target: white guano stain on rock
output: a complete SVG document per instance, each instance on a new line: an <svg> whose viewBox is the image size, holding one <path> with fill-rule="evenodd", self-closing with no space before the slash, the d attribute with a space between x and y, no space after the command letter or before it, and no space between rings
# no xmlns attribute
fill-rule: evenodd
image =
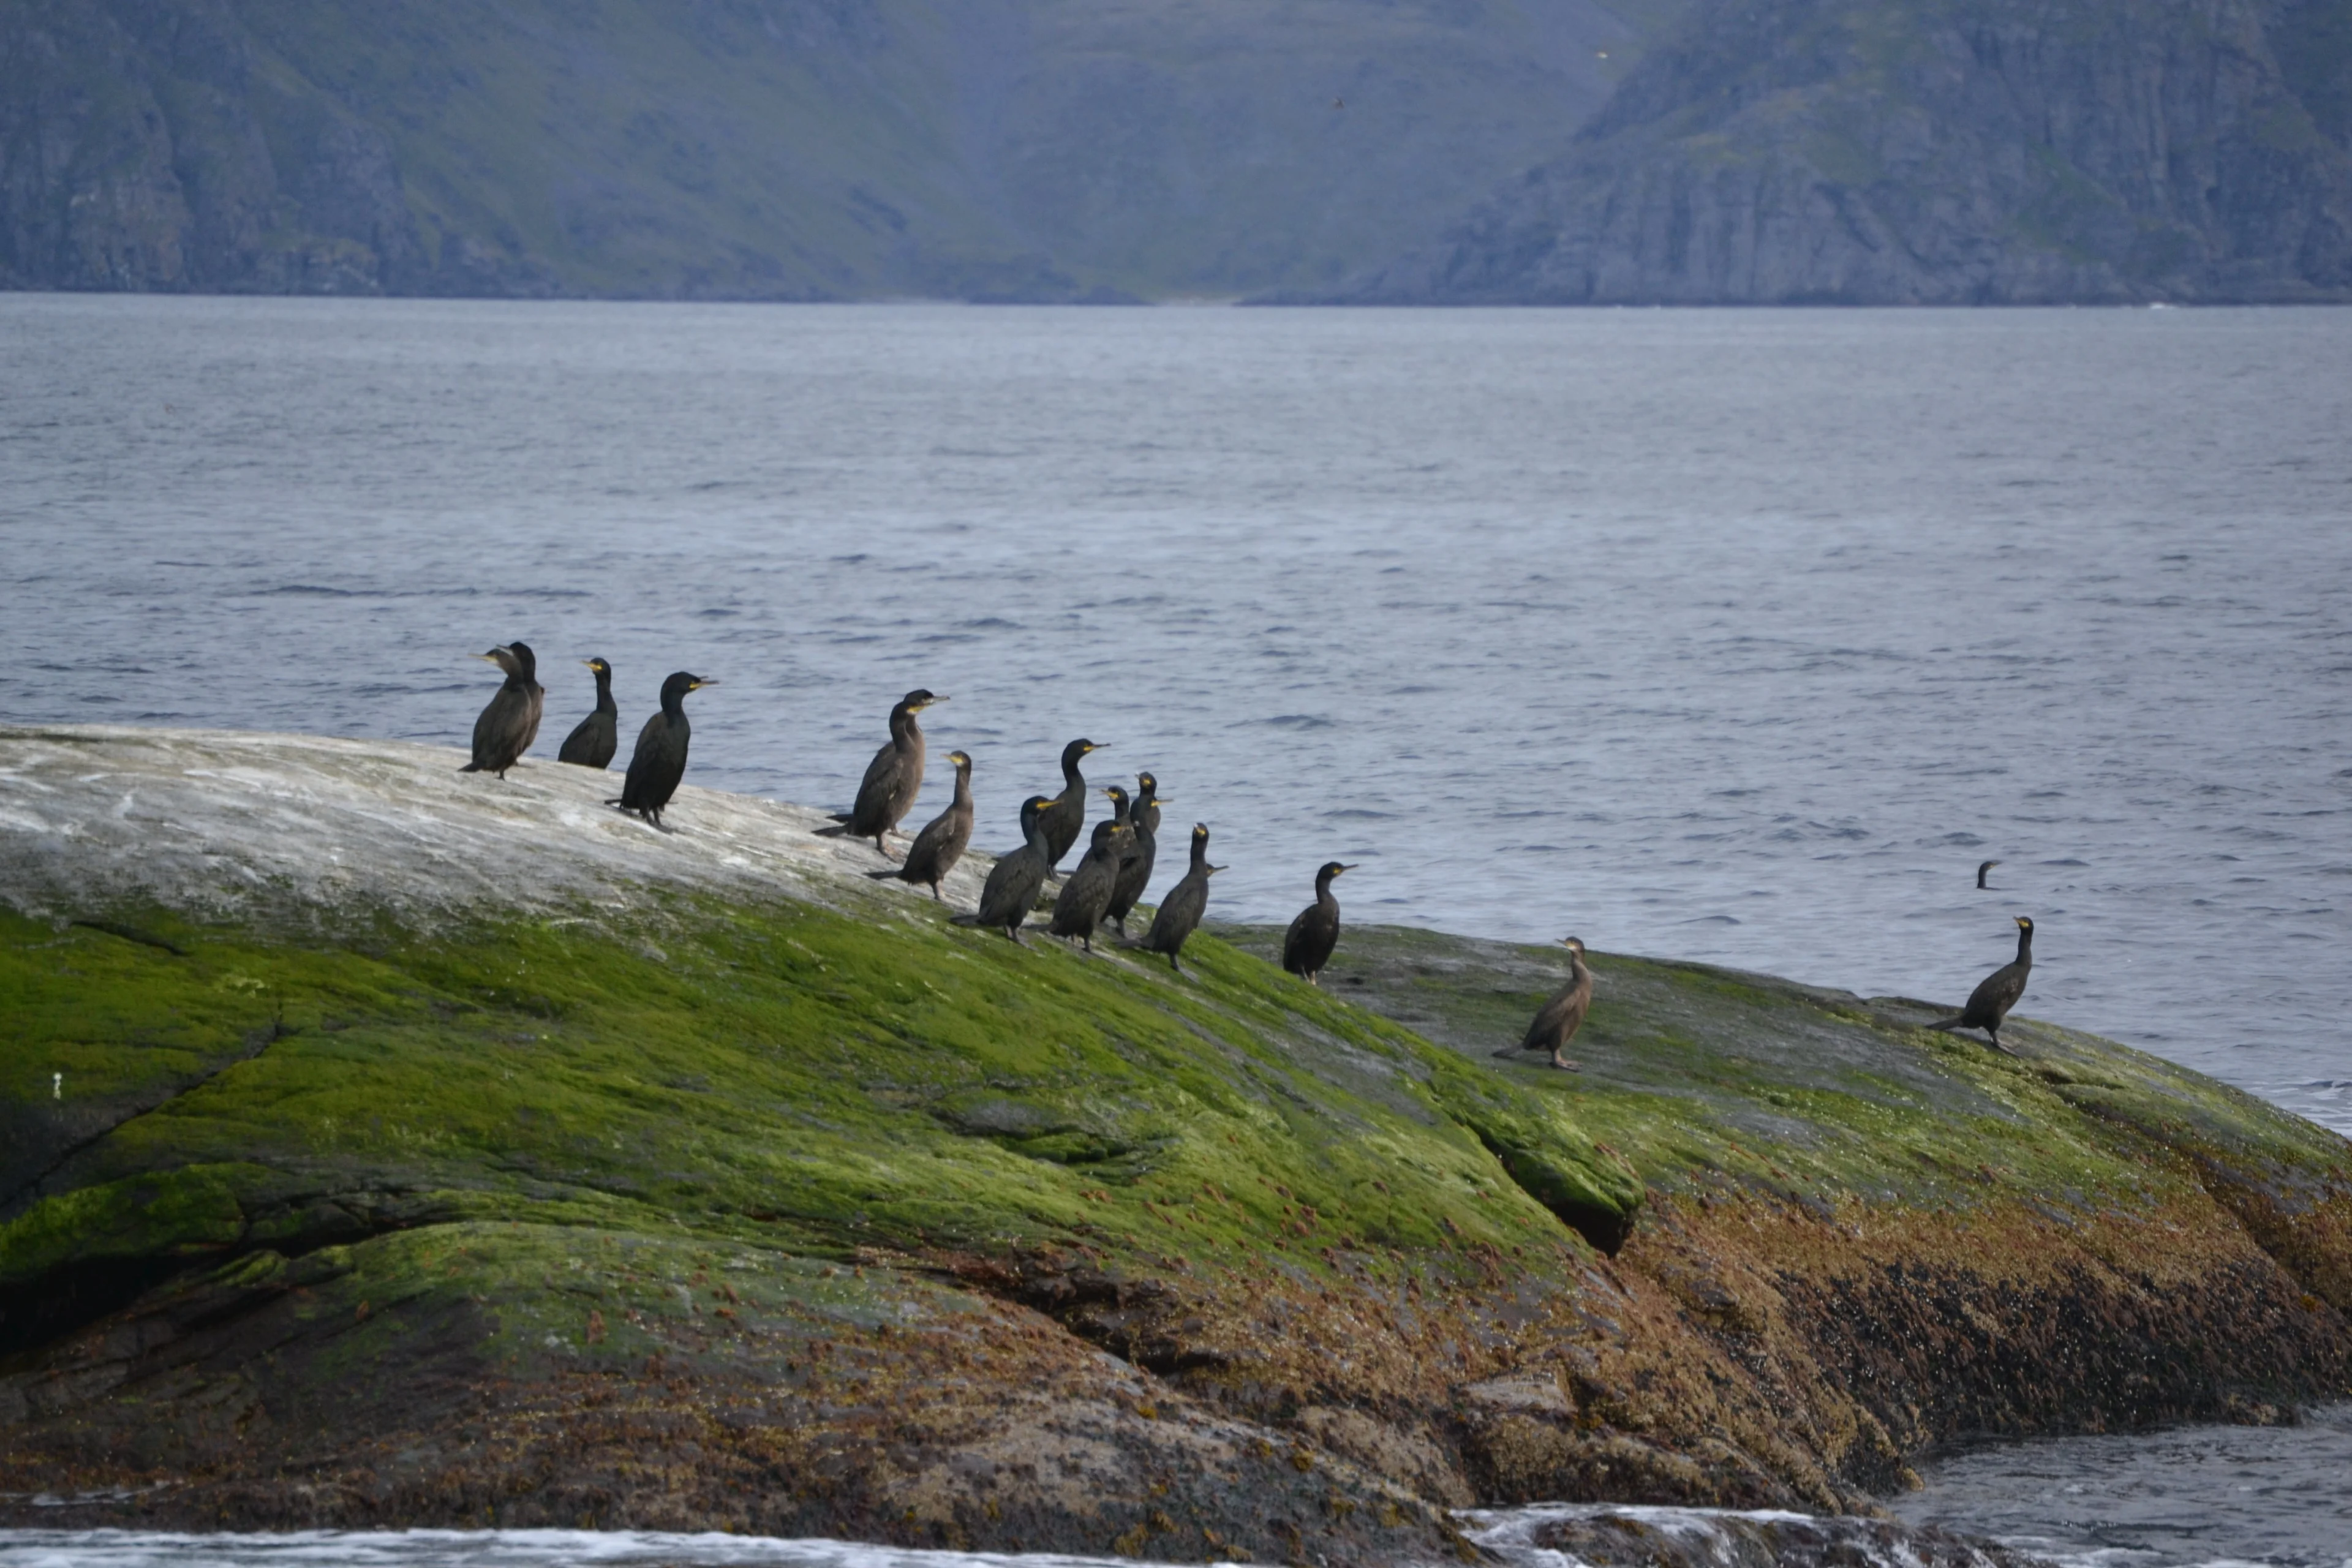
<svg viewBox="0 0 2352 1568"><path fill-rule="evenodd" d="M885 865L866 841L814 837L831 818L807 807L683 785L666 814L667 834L603 804L620 793L623 775L531 758L504 780L461 773L463 751L406 742L200 730L100 726L0 726L0 902L28 915L68 920L125 902L158 904L203 920L301 910L331 917L386 914L413 922L488 913L635 909L666 891L886 907L889 899L929 898L928 889L867 879ZM942 889L958 908L974 904L988 858L969 856ZM909 827L946 805L944 783L928 792Z"/></svg>

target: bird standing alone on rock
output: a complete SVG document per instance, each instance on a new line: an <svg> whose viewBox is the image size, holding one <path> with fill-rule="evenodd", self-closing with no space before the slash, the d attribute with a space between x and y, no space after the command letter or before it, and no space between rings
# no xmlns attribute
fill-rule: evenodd
<svg viewBox="0 0 2352 1568"><path fill-rule="evenodd" d="M1548 1001L1538 1012L1519 1045L1494 1052L1496 1057L1507 1057L1526 1050L1548 1049L1551 1066L1567 1071L1580 1071L1580 1065L1565 1058L1563 1052L1579 1030L1589 1011L1593 993L1592 976L1584 961L1585 947L1580 939L1571 936L1561 939L1570 956L1570 983Z"/></svg>
<svg viewBox="0 0 2352 1568"><path fill-rule="evenodd" d="M596 690L596 708L572 731L559 748L559 762L601 770L607 768L617 749L617 710L612 695L612 669L603 658L592 658L583 662L593 672Z"/></svg>
<svg viewBox="0 0 2352 1568"><path fill-rule="evenodd" d="M1356 867L1330 861L1318 869L1316 879L1316 901L1299 913L1289 925L1285 937L1282 963L1285 970L1307 980L1310 984L1319 984L1319 974L1334 952L1340 929L1340 907L1329 889L1333 879Z"/></svg>
<svg viewBox="0 0 2352 1568"><path fill-rule="evenodd" d="M682 780L687 763L691 729L682 704L687 694L719 682L679 670L667 677L661 688L659 710L642 727L625 780L623 795L605 803L636 815L656 828L663 828L662 815Z"/></svg>
<svg viewBox="0 0 2352 1568"><path fill-rule="evenodd" d="M891 710L888 721L890 739L875 755L865 773L852 810L835 816L836 826L818 830L821 837L846 836L874 838L877 851L887 857L885 838L911 809L921 789L926 763L925 740L916 717L926 708L947 699L919 688L907 693Z"/></svg>
<svg viewBox="0 0 2352 1568"><path fill-rule="evenodd" d="M1019 929L1033 910L1049 870L1042 816L1051 803L1047 796L1033 795L1021 806L1020 818L1024 845L999 859L986 879L977 910L950 917L953 924L1003 929L1007 938L1020 944Z"/></svg>
<svg viewBox="0 0 2352 1568"><path fill-rule="evenodd" d="M920 830L899 867L866 873L874 879L898 879L910 884L929 884L936 900L941 898L940 882L959 862L970 842L974 818L971 784L971 758L960 749L948 754L955 769L954 795L948 809Z"/></svg>
<svg viewBox="0 0 2352 1568"><path fill-rule="evenodd" d="M1188 937L1198 928L1205 910L1210 878L1221 868L1207 863L1207 849L1210 835L1205 824L1195 824L1192 836L1190 869L1160 904L1149 932L1133 946L1136 950L1162 953L1170 957L1172 970L1181 973L1178 956Z"/></svg>
<svg viewBox="0 0 2352 1568"><path fill-rule="evenodd" d="M1945 1032L1963 1028L1982 1028L1995 1048L2007 1051L1998 1038L1998 1030L2025 989L2032 963L2032 946L2034 926L2030 917L2013 917L2020 931L2016 959L1990 974L1974 990L1960 1015L1928 1025L1930 1028Z"/></svg>
<svg viewBox="0 0 2352 1568"><path fill-rule="evenodd" d="M1063 790L1048 803L1045 819L1048 869L1050 874L1076 842L1085 824L1087 803L1087 784L1077 764L1082 759L1101 745L1083 738L1070 742L1062 752L1061 766L1065 783Z"/></svg>
<svg viewBox="0 0 2352 1568"><path fill-rule="evenodd" d="M533 743L543 714L544 690L536 680L535 655L527 644L516 640L477 656L499 667L507 679L478 718L473 732L471 760L460 772L491 771L501 779Z"/></svg>

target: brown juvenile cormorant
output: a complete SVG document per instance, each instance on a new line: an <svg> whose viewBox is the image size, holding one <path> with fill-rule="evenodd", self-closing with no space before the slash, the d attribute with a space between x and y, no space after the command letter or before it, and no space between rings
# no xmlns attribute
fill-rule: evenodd
<svg viewBox="0 0 2352 1568"><path fill-rule="evenodd" d="M950 917L953 924L1003 929L1007 937L1019 944L1018 930L1034 909L1039 891L1045 884L1048 868L1043 826L1043 815L1051 803L1046 796L1033 795L1021 806L1020 820L1024 840L1023 847L999 858L986 879L977 910Z"/></svg>
<svg viewBox="0 0 2352 1568"><path fill-rule="evenodd" d="M686 766L691 731L682 702L688 693L719 682L681 671L671 674L662 685L659 710L642 728L625 778L623 796L605 802L661 828L663 812L681 782Z"/></svg>
<svg viewBox="0 0 2352 1568"><path fill-rule="evenodd" d="M925 741L916 716L927 707L948 699L919 689L908 692L891 710L888 722L890 740L875 755L865 773L852 812L835 815L835 826L819 830L820 836L846 836L873 838L878 851L886 856L885 835L895 829L914 805L921 788L925 768Z"/></svg>
<svg viewBox="0 0 2352 1568"><path fill-rule="evenodd" d="M1207 864L1209 831L1204 824L1196 824L1192 831L1190 869L1159 905L1151 927L1141 940L1132 945L1136 950L1163 953L1171 958L1171 968L1181 973L1178 955L1186 940L1198 927L1205 910L1210 878L1222 868Z"/></svg>
<svg viewBox="0 0 2352 1568"><path fill-rule="evenodd" d="M1090 953L1092 934L1104 917L1122 860L1132 842L1132 828L1115 820L1097 823L1087 852L1067 879L1054 905L1049 929L1053 935L1078 937Z"/></svg>
<svg viewBox="0 0 2352 1568"><path fill-rule="evenodd" d="M1593 993L1592 976L1584 961L1585 945L1575 936L1561 939L1570 956L1570 982L1541 1007L1519 1044L1493 1053L1501 1058L1529 1050L1548 1050L1551 1066L1569 1071L1580 1071L1580 1065L1564 1058L1563 1051L1578 1032L1589 1011Z"/></svg>
<svg viewBox="0 0 2352 1568"><path fill-rule="evenodd" d="M1296 916L1286 932L1282 959L1283 968L1315 984L1336 947L1340 925L1339 902L1330 891L1331 880L1355 867L1329 861L1318 870L1316 879L1316 901Z"/></svg>
<svg viewBox="0 0 2352 1568"><path fill-rule="evenodd" d="M471 761L460 772L489 771L501 778L532 745L542 717L544 692L535 679L535 656L528 645L517 640L476 656L499 666L505 674L505 681L478 718L472 735Z"/></svg>
<svg viewBox="0 0 2352 1568"><path fill-rule="evenodd" d="M596 689L596 709L575 727L563 742L559 752L559 762L601 770L607 768L617 749L617 710L612 695L612 673L610 665L600 657L583 661L593 673Z"/></svg>
<svg viewBox="0 0 2352 1568"><path fill-rule="evenodd" d="M1065 784L1063 790L1050 801L1046 813L1048 867L1051 873L1076 842L1085 824L1087 788L1077 764L1087 754L1102 747L1089 740L1080 739L1069 742L1063 751L1061 763Z"/></svg>
<svg viewBox="0 0 2352 1568"><path fill-rule="evenodd" d="M1999 859L1989 859L1980 863L1977 870L1976 887L1980 889L1986 889L1988 886L1987 879L1989 871L2001 863Z"/></svg>
<svg viewBox="0 0 2352 1568"><path fill-rule="evenodd" d="M940 882L961 858L971 836L974 814L971 790L971 758L960 749L948 754L955 771L954 795L949 808L919 831L900 867L866 873L874 879L899 879L911 884L929 884L936 900L940 898Z"/></svg>
<svg viewBox="0 0 2352 1568"><path fill-rule="evenodd" d="M1156 858L1156 831L1160 816L1155 776L1146 772L1139 775L1139 791L1126 816L1134 835L1134 844L1122 864L1106 915L1124 937L1126 918L1148 889Z"/></svg>
<svg viewBox="0 0 2352 1568"><path fill-rule="evenodd" d="M1929 1025L1932 1029L1946 1031L1966 1028L1983 1028L1996 1049L2008 1050L1998 1039L1999 1028L2025 989L2032 963L2032 943L2034 927L2030 917L2013 917L2020 931L2016 959L1990 974L1974 989L1961 1015Z"/></svg>

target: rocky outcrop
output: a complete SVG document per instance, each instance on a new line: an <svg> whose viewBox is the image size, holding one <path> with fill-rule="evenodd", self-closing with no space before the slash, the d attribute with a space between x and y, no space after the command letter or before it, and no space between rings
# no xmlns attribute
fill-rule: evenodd
<svg viewBox="0 0 2352 1568"><path fill-rule="evenodd" d="M504 781L460 773L456 751L352 741L57 725L0 731L0 983L12 1029L0 1103L0 1522L186 1526L597 1524L1204 1559L1420 1563L1463 1547L1461 1508L1542 1499L1864 1513L1922 1452L1963 1440L2210 1419L2273 1421L2352 1387L2352 1144L2233 1090L2112 1043L2012 1017L2013 1058L1921 1026L1942 1011L1693 965L1595 953L1599 993L1571 1075L1494 1059L1560 975L1546 952L1389 928L1351 928L1320 990L1278 973L1272 930L1204 931L1184 972L955 927L928 894L867 879L869 850L811 835L815 813L687 787L660 834L602 807L611 774L530 762ZM1766 1525L1748 1546L1839 1553L1887 1531ZM1535 1550L1583 1549L1565 1516Z"/></svg>
<svg viewBox="0 0 2352 1568"><path fill-rule="evenodd" d="M1719 0L1700 9L1681 42L1648 54L1567 154L1502 189L1436 242L1339 296L1350 300L1452 303L1924 304L2352 300L2352 133L2345 107L2352 52L2339 11L2313 0Z"/></svg>

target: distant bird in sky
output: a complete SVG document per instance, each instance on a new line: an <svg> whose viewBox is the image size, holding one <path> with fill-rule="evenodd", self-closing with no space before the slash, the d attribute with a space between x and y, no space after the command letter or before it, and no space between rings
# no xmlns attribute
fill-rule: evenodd
<svg viewBox="0 0 2352 1568"><path fill-rule="evenodd" d="M1335 96L1332 106L1334 110L1344 110L1346 106L1343 98Z"/></svg>

